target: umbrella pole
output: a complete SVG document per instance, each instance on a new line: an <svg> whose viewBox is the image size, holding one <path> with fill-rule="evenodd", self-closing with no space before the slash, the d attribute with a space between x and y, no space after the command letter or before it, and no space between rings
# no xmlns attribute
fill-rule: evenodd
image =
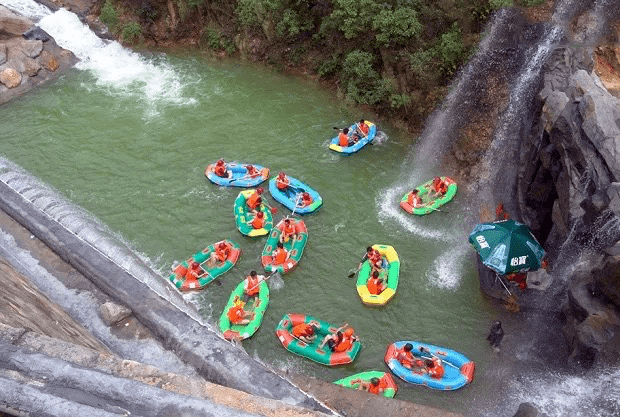
<svg viewBox="0 0 620 417"><path fill-rule="evenodd" d="M499 280L502 285L508 293L508 294L512 296L512 294L502 280L499 276L499 275L496 271L495 276L496 274L496 280Z"/></svg>

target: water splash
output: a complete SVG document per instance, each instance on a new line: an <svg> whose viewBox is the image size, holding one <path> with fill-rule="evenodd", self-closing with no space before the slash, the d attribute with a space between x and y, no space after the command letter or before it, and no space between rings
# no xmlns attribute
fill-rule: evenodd
<svg viewBox="0 0 620 417"><path fill-rule="evenodd" d="M434 260L432 269L427 271L426 277L430 285L443 289L448 290L456 289L459 285L463 276L462 270L467 258L471 252L471 247L468 245L458 245L460 246L446 248L446 250Z"/></svg>
<svg viewBox="0 0 620 417"><path fill-rule="evenodd" d="M43 5L35 2L31 0L3 0L0 4L21 15L30 19L34 21L38 21L42 18L52 13L50 9Z"/></svg>

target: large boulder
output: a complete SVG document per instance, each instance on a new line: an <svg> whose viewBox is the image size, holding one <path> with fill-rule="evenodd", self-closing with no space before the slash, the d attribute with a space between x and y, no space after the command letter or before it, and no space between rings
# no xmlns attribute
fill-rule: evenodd
<svg viewBox="0 0 620 417"><path fill-rule="evenodd" d="M6 68L0 72L0 82L9 88L15 88L21 84L22 78L21 74L16 70L12 68Z"/></svg>
<svg viewBox="0 0 620 417"><path fill-rule="evenodd" d="M33 23L26 18L16 14L4 6L0 5L0 39L6 39L15 36L20 36L30 28Z"/></svg>

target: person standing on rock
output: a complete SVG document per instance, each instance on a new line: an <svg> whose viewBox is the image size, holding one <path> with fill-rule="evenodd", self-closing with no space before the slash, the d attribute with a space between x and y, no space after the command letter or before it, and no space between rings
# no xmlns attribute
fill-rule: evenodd
<svg viewBox="0 0 620 417"><path fill-rule="evenodd" d="M500 320L496 320L491 327L489 335L488 334L487 339L496 352L499 352L499 346L504 336L504 332L502 328Z"/></svg>

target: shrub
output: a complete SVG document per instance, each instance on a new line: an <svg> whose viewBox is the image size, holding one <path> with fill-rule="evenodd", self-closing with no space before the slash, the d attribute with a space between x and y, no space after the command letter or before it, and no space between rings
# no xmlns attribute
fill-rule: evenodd
<svg viewBox="0 0 620 417"><path fill-rule="evenodd" d="M514 6L513 0L489 0L489 5L490 5L492 9L499 9L505 7L510 7Z"/></svg>
<svg viewBox="0 0 620 417"><path fill-rule="evenodd" d="M215 50L220 49L221 45L221 41L219 32L215 29L210 27L208 28L207 28L203 36L207 44L208 48Z"/></svg>
<svg viewBox="0 0 620 417"><path fill-rule="evenodd" d="M465 55L466 49L463 44L460 29L457 23L455 21L449 32L441 34L439 43L435 48L435 55L442 61L442 67L446 73L451 74L456 70L462 59Z"/></svg>
<svg viewBox="0 0 620 417"><path fill-rule="evenodd" d="M382 101L386 101L392 91L392 86L389 80L382 79L380 75L373 67L375 56L368 52L356 50L349 53L344 59L341 79L342 83L345 87L345 92L350 99L361 104L376 104Z"/></svg>
<svg viewBox="0 0 620 417"><path fill-rule="evenodd" d="M417 11L407 7L402 7L394 10L384 9L378 14L373 22L373 28L376 32L376 39L380 44L387 45L391 43L406 43L410 38L418 36L422 30L422 26L419 21Z"/></svg>
<svg viewBox="0 0 620 417"><path fill-rule="evenodd" d="M101 9L101 12L99 18L108 28L113 29L118 25L119 18L115 9L111 2L109 0L104 3Z"/></svg>
<svg viewBox="0 0 620 417"><path fill-rule="evenodd" d="M411 98L409 95L405 94L392 94L390 97L390 104L392 108L398 108L405 107L411 102Z"/></svg>
<svg viewBox="0 0 620 417"><path fill-rule="evenodd" d="M344 35L348 39L354 38L372 29L372 23L381 8L372 0L334 0L334 10L327 20L331 21L329 27L337 27Z"/></svg>
<svg viewBox="0 0 620 417"><path fill-rule="evenodd" d="M536 6L537 6L545 2L545 0L523 0L523 5L527 7Z"/></svg>
<svg viewBox="0 0 620 417"><path fill-rule="evenodd" d="M134 38L139 37L142 33L142 29L140 25L136 22L131 22L124 26L122 34L123 39L128 42L132 42Z"/></svg>
<svg viewBox="0 0 620 417"><path fill-rule="evenodd" d="M324 77L333 74L337 72L340 66L340 58L337 56L333 56L332 58L326 59L320 62L316 70L320 77Z"/></svg>

